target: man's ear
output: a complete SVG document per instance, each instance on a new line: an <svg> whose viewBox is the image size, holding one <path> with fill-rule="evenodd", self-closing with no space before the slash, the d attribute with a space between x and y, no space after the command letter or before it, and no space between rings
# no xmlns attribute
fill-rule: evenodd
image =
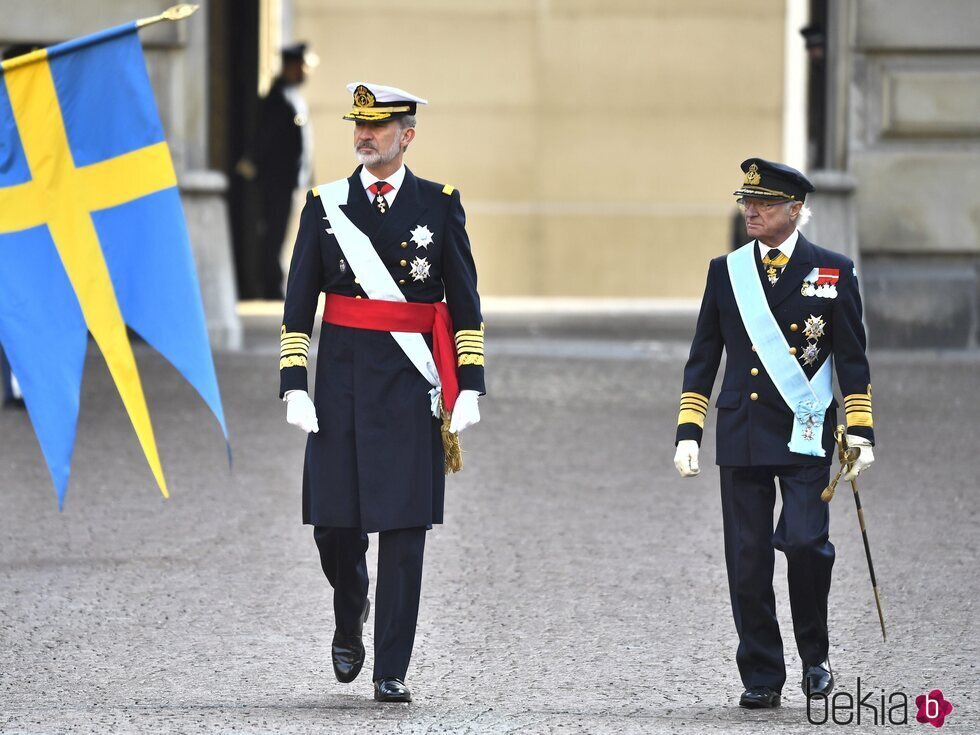
<svg viewBox="0 0 980 735"><path fill-rule="evenodd" d="M402 133L401 144L402 150L405 151L410 143L412 142L415 136L415 128L406 128Z"/></svg>

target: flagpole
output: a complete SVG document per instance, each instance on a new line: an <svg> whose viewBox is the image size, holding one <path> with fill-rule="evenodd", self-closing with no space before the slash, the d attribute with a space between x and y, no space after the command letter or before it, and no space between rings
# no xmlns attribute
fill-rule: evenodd
<svg viewBox="0 0 980 735"><path fill-rule="evenodd" d="M164 21L176 21L184 19L188 17L198 10L200 6L186 3L182 3L169 8L159 15L140 19L136 21L136 27L141 28Z"/></svg>

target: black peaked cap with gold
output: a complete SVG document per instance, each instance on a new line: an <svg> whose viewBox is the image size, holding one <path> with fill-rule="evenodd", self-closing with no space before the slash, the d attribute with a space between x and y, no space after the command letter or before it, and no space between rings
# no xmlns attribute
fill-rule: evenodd
<svg viewBox="0 0 980 735"><path fill-rule="evenodd" d="M427 100L395 87L370 83L354 82L347 85L347 89L353 96L352 110L342 117L346 120L370 122L384 122L408 115L416 114L417 106L427 104Z"/></svg>
<svg viewBox="0 0 980 735"><path fill-rule="evenodd" d="M742 162L741 169L745 175L742 186L733 194L737 196L765 199L785 199L804 202L807 193L815 191L813 184L799 171L789 166L759 158L750 158Z"/></svg>

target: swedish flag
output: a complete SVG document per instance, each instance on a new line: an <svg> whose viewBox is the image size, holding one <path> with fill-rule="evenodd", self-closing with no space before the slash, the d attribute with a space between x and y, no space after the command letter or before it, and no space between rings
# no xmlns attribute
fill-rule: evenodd
<svg viewBox="0 0 980 735"><path fill-rule="evenodd" d="M227 434L192 255L172 161L154 101L135 22L3 62L0 91L0 341L22 386L24 399L62 505L66 493L78 414L81 379L88 331L101 350L162 494L168 494L142 386L127 332L127 325L172 363L202 396Z"/></svg>

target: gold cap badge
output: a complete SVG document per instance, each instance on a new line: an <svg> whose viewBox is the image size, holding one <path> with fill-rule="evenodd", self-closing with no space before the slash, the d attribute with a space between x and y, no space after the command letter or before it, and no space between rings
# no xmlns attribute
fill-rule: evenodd
<svg viewBox="0 0 980 735"><path fill-rule="evenodd" d="M363 85L359 85L354 91L353 95L354 105L358 107L366 108L373 107L375 103L375 97L367 87Z"/></svg>
<svg viewBox="0 0 980 735"><path fill-rule="evenodd" d="M758 170L758 167L754 162L745 173L744 184L752 186L758 186L761 181L761 176Z"/></svg>

